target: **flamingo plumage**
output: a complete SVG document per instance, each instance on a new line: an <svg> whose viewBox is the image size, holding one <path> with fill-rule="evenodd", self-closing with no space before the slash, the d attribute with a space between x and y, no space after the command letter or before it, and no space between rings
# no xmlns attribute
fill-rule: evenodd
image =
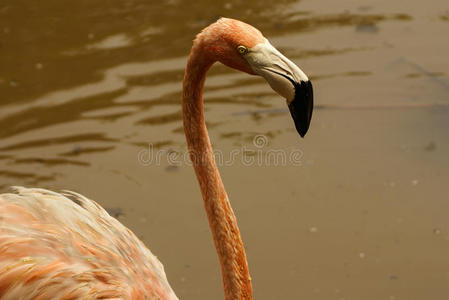
<svg viewBox="0 0 449 300"><path fill-rule="evenodd" d="M159 261L132 232L111 216L97 203L77 193L66 191L58 193L43 189L15 187L12 193L0 194L0 299L44 300L51 299L178 299L169 284L162 265ZM225 300L252 299L252 286L245 251L238 226L215 161L205 123L202 94L208 69L217 61L243 72L264 77L273 89L286 99L298 133L303 137L309 128L313 104L312 86L306 75L294 64L274 48L256 28L237 20L223 18L203 29L194 41L184 76L182 101L184 129L190 154L201 191L211 230L221 267Z"/></svg>

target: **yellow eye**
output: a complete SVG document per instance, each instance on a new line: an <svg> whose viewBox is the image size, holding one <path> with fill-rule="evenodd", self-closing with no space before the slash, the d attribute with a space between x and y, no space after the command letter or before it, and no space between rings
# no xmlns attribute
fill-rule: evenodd
<svg viewBox="0 0 449 300"><path fill-rule="evenodd" d="M246 54L247 52L248 54L248 48L242 45L241 45L237 47L237 51L242 55Z"/></svg>

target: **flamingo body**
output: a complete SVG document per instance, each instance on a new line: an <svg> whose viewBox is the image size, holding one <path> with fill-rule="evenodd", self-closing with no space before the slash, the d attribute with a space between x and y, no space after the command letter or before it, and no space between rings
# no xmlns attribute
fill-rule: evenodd
<svg viewBox="0 0 449 300"><path fill-rule="evenodd" d="M98 204L74 192L57 193L47 190L16 187L13 194L0 194L0 299L22 300L57 299L178 299L170 288L162 265L158 260L132 232L111 216Z"/></svg>

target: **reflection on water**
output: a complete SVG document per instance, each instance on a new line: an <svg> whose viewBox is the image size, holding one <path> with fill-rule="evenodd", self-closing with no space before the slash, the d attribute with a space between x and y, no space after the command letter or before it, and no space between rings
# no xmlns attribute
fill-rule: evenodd
<svg viewBox="0 0 449 300"><path fill-rule="evenodd" d="M8 151L21 149L26 148L39 147L56 144L74 143L82 141L113 141L113 139L106 138L101 134L81 134L83 135L70 136L66 136L58 138L47 139L33 140L19 143L0 148L1 151Z"/></svg>
<svg viewBox="0 0 449 300"><path fill-rule="evenodd" d="M291 299L447 299L449 222L443 208L447 205L449 98L447 23L448 13L445 1L438 0L430 7L417 0L406 5L373 0L362 5L354 1L220 1L216 2L171 0L159 1L128 0L112 4L94 0L29 2L5 0L0 5L0 190L5 191L9 185L23 185L76 190L99 201L135 231L163 261L173 286L181 299L216 298L221 286L218 265L209 235L198 190L191 167L164 162L159 167L138 165L137 152L149 148L166 153L183 153L185 149L180 108L181 82L191 41L199 30L222 15L241 19L258 27L277 47L306 71L314 83L317 104L309 135L303 140L298 139L284 101L274 94L262 79L233 71L223 66L214 66L208 76L205 93L207 123L214 146L227 153L238 147L251 147L254 135L265 134L269 149L299 148L305 155L302 167L223 167L221 171L238 216L246 244L257 299L278 299L280 289Z"/></svg>

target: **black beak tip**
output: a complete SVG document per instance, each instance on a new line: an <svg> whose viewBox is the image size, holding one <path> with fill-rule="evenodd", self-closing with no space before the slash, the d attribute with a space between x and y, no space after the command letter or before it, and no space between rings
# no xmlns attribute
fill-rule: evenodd
<svg viewBox="0 0 449 300"><path fill-rule="evenodd" d="M313 107L313 89L312 84L309 80L307 81L302 81L298 83L294 83L295 89L295 96L288 106L292 117L294 121L296 129L300 136L304 137L308 131L312 115Z"/></svg>

